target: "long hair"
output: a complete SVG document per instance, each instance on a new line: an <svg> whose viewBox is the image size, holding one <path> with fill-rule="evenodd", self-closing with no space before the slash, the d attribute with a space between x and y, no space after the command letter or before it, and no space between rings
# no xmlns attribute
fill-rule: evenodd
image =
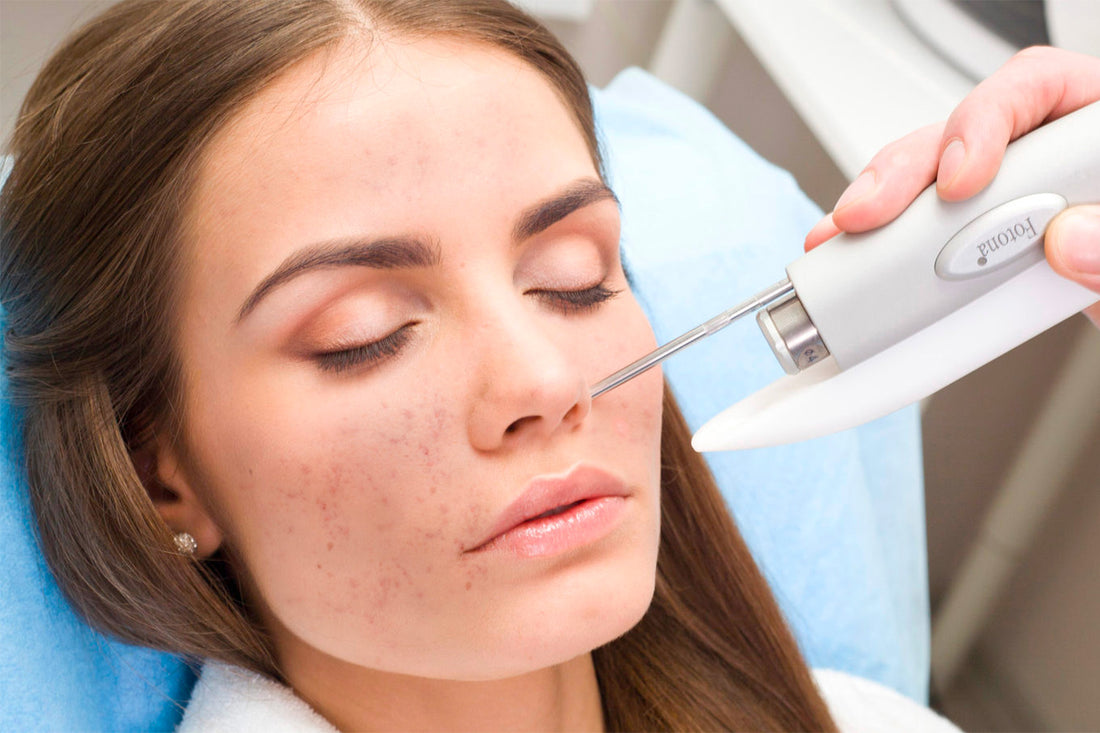
<svg viewBox="0 0 1100 733"><path fill-rule="evenodd" d="M0 301L6 311L5 353L11 398L21 409L25 464L41 549L67 599L92 626L125 641L172 652L193 660L218 659L279 678L270 639L252 616L227 570L216 562L194 563L172 551L171 533L157 513L131 457L158 426L180 431L180 364L173 345L173 305L179 294L181 218L204 145L244 102L290 65L353 34L369 41L375 32L414 37L448 35L505 49L532 66L552 85L582 131L597 168L601 163L587 88L580 70L554 37L533 19L501 0L127 0L112 7L71 36L41 71L24 102L10 147L16 161L0 199ZM832 722L784 621L701 458L690 449L688 430L666 386L662 443L662 525L656 593L652 606L636 628L593 653L608 727L615 729L672 729L833 730Z"/></svg>

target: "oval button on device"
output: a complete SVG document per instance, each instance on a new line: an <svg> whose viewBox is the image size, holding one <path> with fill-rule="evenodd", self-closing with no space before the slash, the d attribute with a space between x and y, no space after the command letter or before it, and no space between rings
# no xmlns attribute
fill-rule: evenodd
<svg viewBox="0 0 1100 733"><path fill-rule="evenodd" d="M1031 254L1036 262L1042 258L1041 246L1046 226L1053 217L1067 207L1067 201L1059 194L1041 193L1022 197L1005 203L978 216L951 238L938 255L935 265L937 275L945 279L958 280L976 277L998 269Z"/></svg>

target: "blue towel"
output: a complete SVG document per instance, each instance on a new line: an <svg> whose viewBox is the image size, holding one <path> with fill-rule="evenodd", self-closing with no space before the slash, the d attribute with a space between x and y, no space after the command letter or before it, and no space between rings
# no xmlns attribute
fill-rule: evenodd
<svg viewBox="0 0 1100 733"><path fill-rule="evenodd" d="M923 702L927 695L928 621L919 430L916 412L910 408L855 431L792 446L708 457L742 531L770 581L811 665L840 669L881 681ZM784 265L799 254L802 236L820 214L786 174L759 158L701 107L638 70L626 71L595 97L610 178L623 206L623 245L633 278L661 340L671 337L782 277ZM144 731L172 729L194 681L191 672L174 657L124 645L91 631L77 619L54 584L35 545L19 454L16 412L6 402L0 403L0 620L0 730ZM692 427L781 374L754 324L741 324L673 359L666 367Z"/></svg>

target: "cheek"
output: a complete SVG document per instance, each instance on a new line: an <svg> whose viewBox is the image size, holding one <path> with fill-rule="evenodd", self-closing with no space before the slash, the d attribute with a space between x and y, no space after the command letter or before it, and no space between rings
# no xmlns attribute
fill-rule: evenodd
<svg viewBox="0 0 1100 733"><path fill-rule="evenodd" d="M629 453L629 459L648 469L649 486L659 487L660 473L660 456L664 382L659 368L654 368L598 398L595 405L604 400L604 405L593 409L605 409L613 415L610 422L613 433L612 449L624 454Z"/></svg>
<svg viewBox="0 0 1100 733"><path fill-rule="evenodd" d="M620 458L648 468L651 487L659 486L661 425L664 384L660 367L655 367L595 399L593 403L593 422L611 432L605 448ZM652 328L636 299L624 293L624 302L618 304L616 310L593 337L588 373L593 382L605 377L653 350L657 344Z"/></svg>
<svg viewBox="0 0 1100 733"><path fill-rule="evenodd" d="M219 413L204 416L203 473L210 477L212 498L227 526L226 532L260 596L291 628L307 625L293 620L303 614L353 607L379 613L396 594L409 592L410 578L430 574L429 557L459 554L454 540L473 519L454 506L455 432L460 424L451 408L437 395L421 395L417 404L397 407L374 395L327 400L290 389L267 392L294 396L250 401L245 390L237 389L235 403L208 399L205 403L221 405Z"/></svg>
<svg viewBox="0 0 1100 733"><path fill-rule="evenodd" d="M609 369L609 373L622 367L656 348L656 338L652 328L640 304L631 292L623 292L609 309L608 317L601 323L597 339L602 348L593 352L604 363L604 367Z"/></svg>
<svg viewBox="0 0 1100 733"><path fill-rule="evenodd" d="M636 299L631 295L615 315L614 322L603 326L595 338L592 351L595 363L590 368L590 373L596 374L593 381L602 379L655 349L657 345L654 332ZM624 439L637 434L650 435L655 425L659 431L663 385L660 367L655 367L597 398L596 402L615 403L622 414L615 422L616 432Z"/></svg>

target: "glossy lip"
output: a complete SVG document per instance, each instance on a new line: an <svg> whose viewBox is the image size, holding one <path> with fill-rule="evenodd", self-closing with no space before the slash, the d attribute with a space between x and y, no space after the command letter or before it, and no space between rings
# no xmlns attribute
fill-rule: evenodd
<svg viewBox="0 0 1100 733"><path fill-rule="evenodd" d="M527 484L522 494L504 510L484 539L465 552L474 553L504 546L523 556L546 555L597 539L611 529L621 514L625 499L631 495L624 481L611 473L587 464L579 464L563 474L537 476ZM550 517L540 517L545 513L561 509L565 510Z"/></svg>

